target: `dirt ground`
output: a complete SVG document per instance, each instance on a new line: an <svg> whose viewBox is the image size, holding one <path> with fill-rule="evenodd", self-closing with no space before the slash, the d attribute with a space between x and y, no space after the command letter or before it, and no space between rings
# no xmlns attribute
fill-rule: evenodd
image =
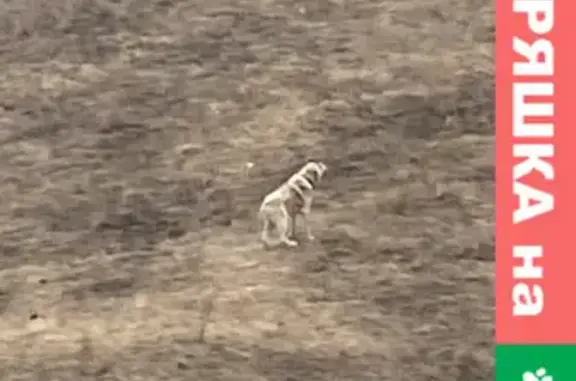
<svg viewBox="0 0 576 381"><path fill-rule="evenodd" d="M493 344L494 191L493 6L489 0L222 0L4 0L0 5L0 372L1 380L158 380L311 381L316 380L473 381L493 379ZM319 188L312 219L317 240L292 249L263 250L257 239L259 226L256 213L260 200L309 157L326 161L330 170Z"/></svg>

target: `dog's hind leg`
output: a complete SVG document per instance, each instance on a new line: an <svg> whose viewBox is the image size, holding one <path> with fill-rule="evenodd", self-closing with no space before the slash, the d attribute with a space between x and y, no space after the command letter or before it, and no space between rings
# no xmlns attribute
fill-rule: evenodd
<svg viewBox="0 0 576 381"><path fill-rule="evenodd" d="M270 223L269 222L267 219L263 219L262 228L262 230L260 236L261 241L267 243L270 241L269 232Z"/></svg>
<svg viewBox="0 0 576 381"><path fill-rule="evenodd" d="M278 219L277 223L277 227L280 237L281 241L288 246L293 247L298 246L298 242L289 238L289 234L291 230L292 219L285 208L282 208L282 217Z"/></svg>
<svg viewBox="0 0 576 381"><path fill-rule="evenodd" d="M270 235L270 229L272 224L268 218L264 217L263 222L263 226L262 231L260 237L261 240L264 244L266 248L268 248L279 245L282 241L278 239L273 239Z"/></svg>

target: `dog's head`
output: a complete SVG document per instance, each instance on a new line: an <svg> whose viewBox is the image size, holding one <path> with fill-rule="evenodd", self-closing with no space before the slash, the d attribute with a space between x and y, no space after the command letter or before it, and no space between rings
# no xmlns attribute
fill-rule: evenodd
<svg viewBox="0 0 576 381"><path fill-rule="evenodd" d="M316 181L320 180L324 175L327 170L327 167L323 162L319 161L309 161L308 163L303 166L300 172L300 173L305 174L311 175L314 179Z"/></svg>

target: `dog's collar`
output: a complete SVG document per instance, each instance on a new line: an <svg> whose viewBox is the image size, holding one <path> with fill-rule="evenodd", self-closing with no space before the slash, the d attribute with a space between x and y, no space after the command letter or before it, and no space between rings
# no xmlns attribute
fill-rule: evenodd
<svg viewBox="0 0 576 381"><path fill-rule="evenodd" d="M313 189L315 187L315 183L319 180L319 175L317 171L311 170L313 171L308 171L302 174L302 178L303 176L312 186Z"/></svg>

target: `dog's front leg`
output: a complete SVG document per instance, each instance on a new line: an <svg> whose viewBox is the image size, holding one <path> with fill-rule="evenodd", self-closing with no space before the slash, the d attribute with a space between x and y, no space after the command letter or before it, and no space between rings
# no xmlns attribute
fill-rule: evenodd
<svg viewBox="0 0 576 381"><path fill-rule="evenodd" d="M315 239L314 235L312 234L310 221L309 218L309 211L307 211L303 210L302 217L303 224L305 227L306 232L308 240L310 241L314 241Z"/></svg>
<svg viewBox="0 0 576 381"><path fill-rule="evenodd" d="M290 238L294 238L296 234L296 219L298 215L299 214L293 214L295 215L291 216L288 230L287 235Z"/></svg>
<svg viewBox="0 0 576 381"><path fill-rule="evenodd" d="M315 238L311 231L309 215L310 215L311 211L312 197L308 198L305 198L303 207L301 211L302 220L305 227L306 232L308 240L313 241Z"/></svg>

